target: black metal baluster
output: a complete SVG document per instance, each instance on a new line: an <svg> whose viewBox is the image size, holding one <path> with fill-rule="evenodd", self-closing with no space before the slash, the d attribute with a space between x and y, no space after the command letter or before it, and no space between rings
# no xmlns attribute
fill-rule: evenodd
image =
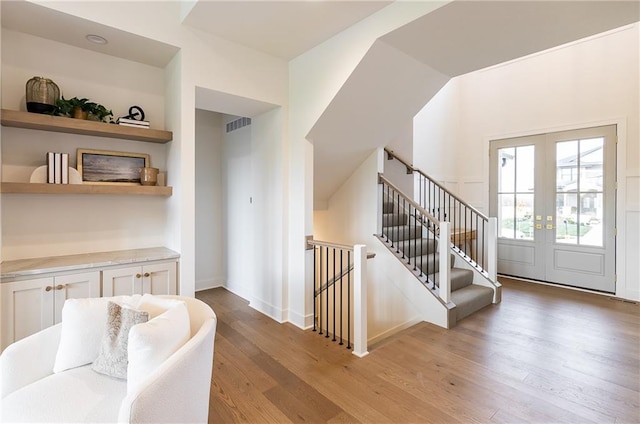
<svg viewBox="0 0 640 424"><path fill-rule="evenodd" d="M465 228L464 241L464 252L466 256L470 257L470 250L468 253L467 249L468 241L469 240L467 236L468 224L468 215L469 213L468 208L465 204L465 212L464 216L465 224L464 230Z"/></svg>
<svg viewBox="0 0 640 424"><path fill-rule="evenodd" d="M456 227L458 230L456 233L458 243L456 244L459 245L460 245L460 227L462 224L462 208L459 202L455 201L455 204L458 210L458 226Z"/></svg>
<svg viewBox="0 0 640 424"><path fill-rule="evenodd" d="M317 253L316 255L317 247L313 245L313 253L314 257L313 262L313 271L314 275L313 286L313 313L314 321L313 332L317 331L317 320L316 301L317 303L316 287L318 279L317 278Z"/></svg>
<svg viewBox="0 0 640 424"><path fill-rule="evenodd" d="M435 207L432 198L433 186L433 182L430 180L428 180L428 184L429 190L428 188L429 193L428 198L428 205L427 211L430 211L432 207L433 208Z"/></svg>
<svg viewBox="0 0 640 424"><path fill-rule="evenodd" d="M327 247L326 250L326 287L325 291L326 305L326 328L325 337L328 338L329 336L329 305L328 300L329 300L328 296L329 286L328 288L329 282L329 247Z"/></svg>
<svg viewBox="0 0 640 424"><path fill-rule="evenodd" d="M352 323L351 312L351 295L350 297L351 289L351 270L347 275L347 284L348 288L347 292L348 296L347 306L348 310L347 315L348 319L347 320L347 336L348 340L347 345L347 349L351 349L350 339L351 321ZM351 258L350 251L347 252L348 258L348 264L350 270L351 268Z"/></svg>
<svg viewBox="0 0 640 424"><path fill-rule="evenodd" d="M453 200L454 205L455 221L455 226L453 225L449 228L453 231L456 231L451 241L453 243L457 245L459 244L459 240L457 244L456 242L459 238L459 231L456 230L462 225L461 222L461 215L459 205L455 198Z"/></svg>
<svg viewBox="0 0 640 424"><path fill-rule="evenodd" d="M336 249L334 247L333 252L333 306L332 304L333 312L333 337L332 341L336 341L336 285L336 279L338 274L336 272Z"/></svg>
<svg viewBox="0 0 640 424"><path fill-rule="evenodd" d="M417 272L418 266L418 262L416 259L418 256L418 237L414 237L413 240L413 256L409 256L414 259L413 260L413 270ZM419 224L418 223L418 219L420 219L420 216L418 214L418 208L413 207L413 219L416 223L416 226ZM422 252L422 233L421 231L420 238L420 252ZM416 231L418 228L417 226Z"/></svg>
<svg viewBox="0 0 640 424"><path fill-rule="evenodd" d="M319 255L319 265L318 263L319 270L318 274L319 280L318 290L317 294L318 300L318 312L319 334L322 335L323 333L322 328L322 268L322 250L323 250L321 246L318 247Z"/></svg>
<svg viewBox="0 0 640 424"><path fill-rule="evenodd" d="M343 317L344 313L343 302L343 282L344 272L343 263L344 251L341 251L340 256L340 267L341 271L340 278L340 340L339 345L343 345ZM347 268L347 272L351 272L349 268Z"/></svg>
<svg viewBox="0 0 640 424"><path fill-rule="evenodd" d="M403 241L402 245L403 247L401 252L402 256L402 259L405 259L405 251L404 253L405 248L406 240L408 240L410 236L411 232L411 223L408 219L408 222L406 226L408 231L408 235L405 237L403 237ZM406 211L406 200L403 195L402 206L403 204L402 212L403 216ZM402 220L400 218L400 213L399 211L398 218L398 226Z"/></svg>
<svg viewBox="0 0 640 424"><path fill-rule="evenodd" d="M399 251L399 244L401 240L400 237L400 227L399 225L395 225L396 231L396 253L400 252ZM395 208L396 214L400 214L400 197L399 193L395 192L396 197L394 200L395 204Z"/></svg>

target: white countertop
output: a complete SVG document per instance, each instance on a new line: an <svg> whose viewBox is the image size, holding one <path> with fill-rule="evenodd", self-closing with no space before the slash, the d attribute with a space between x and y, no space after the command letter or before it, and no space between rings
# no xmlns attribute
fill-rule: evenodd
<svg viewBox="0 0 640 424"><path fill-rule="evenodd" d="M149 248L113 251L71 255L14 260L0 263L0 280L3 282L17 278L59 272L86 270L116 265L122 265L161 260L176 259L180 257L179 253L164 247Z"/></svg>

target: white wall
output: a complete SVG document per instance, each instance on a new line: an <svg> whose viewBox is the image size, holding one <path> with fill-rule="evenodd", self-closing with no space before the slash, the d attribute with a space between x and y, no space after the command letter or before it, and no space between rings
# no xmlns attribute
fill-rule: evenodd
<svg viewBox="0 0 640 424"><path fill-rule="evenodd" d="M286 214L284 186L285 177L283 137L283 112L281 107L252 118L252 124L224 134L223 165L224 202L226 213L224 227L226 231L225 240L227 278L224 287L250 301L250 306L281 322L286 320L286 282L284 277L286 244L285 224L287 219ZM225 116L224 124L238 118L234 116Z"/></svg>
<svg viewBox="0 0 640 424"><path fill-rule="evenodd" d="M229 133L224 133L223 166L224 202L226 219L225 228L227 259L226 265L227 275L226 288L244 298L249 299L254 291L254 219L254 207L253 198L254 194L253 179L252 143L251 138L252 126L245 126ZM238 117L225 116L224 124Z"/></svg>
<svg viewBox="0 0 640 424"><path fill-rule="evenodd" d="M253 237L244 240L245 248L254 247L253 262L243 264L253 270L254 290L249 298L251 306L281 322L287 320L286 307L286 292L287 288L285 271L286 244L287 202L285 182L287 174L286 163L286 144L281 143L284 138L284 108L278 108L252 118L251 133L253 196Z"/></svg>
<svg viewBox="0 0 640 424"><path fill-rule="evenodd" d="M181 50L166 67L163 84L165 92L164 101L157 102L161 109L164 103L165 128L174 132L174 139L167 147L167 159L168 181L174 188L174 193L166 202L166 224L154 234L162 234L166 246L181 253L180 280L180 293L193 296L195 288L195 164L195 88L199 87L277 105L286 105L288 92L287 65L285 61L181 25L181 2L127 2L127 14L110 2L79 1L75 2L35 2L48 8L110 26L128 33L160 41L177 47ZM106 69L112 71L119 59L112 58ZM68 60L65 56L56 56L56 61ZM134 243L146 243L146 240L137 238ZM154 19L140 19L140 16L152 16ZM121 79L115 87L123 87ZM86 237L85 233L79 233L78 238ZM130 241L124 236L123 244ZM283 137L279 142L287 143ZM85 248L78 244L77 249Z"/></svg>
<svg viewBox="0 0 640 424"><path fill-rule="evenodd" d="M441 180L454 179L458 187L457 194L483 211L488 211L488 150L489 140L613 123L618 125L618 135L617 262L617 296L636 300L640 299L640 266L637 259L640 255L640 157L639 56L640 46L639 23L502 65L461 76L451 81L415 118L414 147L414 164Z"/></svg>
<svg viewBox="0 0 640 424"><path fill-rule="evenodd" d="M289 320L300 328L312 325L312 306L311 300L312 286L311 261L310 251L305 251L306 235L314 235L313 198L313 146L305 138L335 95L353 71L377 38L441 6L445 2L395 2L293 60L289 64L289 111L288 192L289 196L288 227L288 290Z"/></svg>
<svg viewBox="0 0 640 424"><path fill-rule="evenodd" d="M195 224L196 228L195 263L195 291L202 290L223 285L226 279L226 262L227 258L226 241L226 225L225 200L223 188L223 133L222 116L218 113L196 109L196 146L195 193L196 209Z"/></svg>
<svg viewBox="0 0 640 424"><path fill-rule="evenodd" d="M103 196L2 194L2 260L166 245L165 230L167 223L167 198L144 196ZM57 83L66 97L86 97L112 109L116 117L127 114L129 106L136 104L142 107L154 128L164 128L164 75L163 70L12 31L2 30L2 108L25 111L25 82L35 75L49 77ZM32 171L45 163L44 156L47 150L70 153L70 165L76 167L76 149L85 148L150 154L151 165L165 171L167 145L2 127L2 181L28 182Z"/></svg>

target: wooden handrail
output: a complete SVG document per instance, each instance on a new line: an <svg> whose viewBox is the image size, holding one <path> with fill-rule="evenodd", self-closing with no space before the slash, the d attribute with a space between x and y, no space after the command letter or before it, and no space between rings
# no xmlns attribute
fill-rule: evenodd
<svg viewBox="0 0 640 424"><path fill-rule="evenodd" d="M427 179L433 184L445 192L454 199L462 204L467 208L472 211L485 221L488 221L488 217L466 202L451 192L432 178L427 174L419 169L414 167L410 164L395 154L391 151L385 148L384 150L387 154L389 159L395 159L402 163L406 167L414 172L417 172L421 175Z"/></svg>
<svg viewBox="0 0 640 424"><path fill-rule="evenodd" d="M438 227L440 226L440 221L434 217L415 201L406 196L403 196L403 199L411 205L435 225ZM379 183L383 182L397 193L402 193L402 190L401 190L387 179L381 174L377 174L379 175Z"/></svg>
<svg viewBox="0 0 640 424"><path fill-rule="evenodd" d="M326 247L340 249L353 252L354 250L353 246L339 244L330 242L322 241L311 239L307 240L307 245L310 246ZM367 252L367 259L372 259L377 255L373 252Z"/></svg>

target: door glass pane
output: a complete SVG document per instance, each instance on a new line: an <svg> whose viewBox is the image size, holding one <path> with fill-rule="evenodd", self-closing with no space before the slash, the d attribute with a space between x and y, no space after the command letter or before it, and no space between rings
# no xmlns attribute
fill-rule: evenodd
<svg viewBox="0 0 640 424"><path fill-rule="evenodd" d="M557 208L556 219L556 242L563 243L577 244L578 227L576 211L577 211L577 193L558 193L556 197L556 204Z"/></svg>
<svg viewBox="0 0 640 424"><path fill-rule="evenodd" d="M560 243L568 243L595 246L602 246L603 240L602 220L603 216L603 192L604 188L603 167L603 159L604 137L598 138L560 142L556 144L556 203L557 207L556 230L556 241Z"/></svg>
<svg viewBox="0 0 640 424"><path fill-rule="evenodd" d="M517 239L533 240L533 236L534 178L534 157L535 149L533 145L498 149L498 178L498 186L499 218L500 226L499 237Z"/></svg>
<svg viewBox="0 0 640 424"><path fill-rule="evenodd" d="M534 236L533 206L534 194L516 194L516 219L515 238L529 240L533 240Z"/></svg>
<svg viewBox="0 0 640 424"><path fill-rule="evenodd" d="M517 148L516 159L516 192L523 193L530 192L528 193L533 193L534 187L534 146L522 146Z"/></svg>
<svg viewBox="0 0 640 424"><path fill-rule="evenodd" d="M498 150L498 164L499 168L498 179L498 193L512 192L514 191L515 175L515 148L504 148Z"/></svg>
<svg viewBox="0 0 640 424"><path fill-rule="evenodd" d="M603 246L603 193L581 193L581 202L583 214L581 222L579 243L582 245L595 246Z"/></svg>
<svg viewBox="0 0 640 424"><path fill-rule="evenodd" d="M498 210L498 220L500 229L498 233L499 237L508 238L515 238L515 209L514 194L498 194L498 200L499 207Z"/></svg>
<svg viewBox="0 0 640 424"><path fill-rule="evenodd" d="M577 171L578 151L578 140L573 141L559 142L556 146L556 183L557 191L560 192L576 191L578 179Z"/></svg>

